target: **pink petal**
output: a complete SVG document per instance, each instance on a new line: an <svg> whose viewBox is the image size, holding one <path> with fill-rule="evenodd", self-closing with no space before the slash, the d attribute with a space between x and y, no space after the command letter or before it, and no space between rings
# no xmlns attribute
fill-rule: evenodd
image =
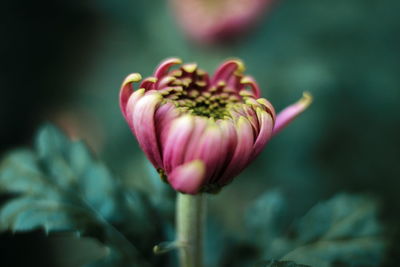
<svg viewBox="0 0 400 267"><path fill-rule="evenodd" d="M192 160L195 159L192 152L196 150L199 144L199 141L202 137L206 128L208 123L208 119L204 117L196 116L194 116L194 128L190 139L186 147L187 152L185 155L184 161L187 162Z"/></svg>
<svg viewBox="0 0 400 267"><path fill-rule="evenodd" d="M204 163L200 160L196 160L186 163L175 168L168 176L168 181L174 189L180 192L188 194L197 194L201 188L204 182L204 176L206 172L206 168Z"/></svg>
<svg viewBox="0 0 400 267"><path fill-rule="evenodd" d="M164 60L156 69L154 76L159 80L164 76L165 76L171 66L178 64L182 64L182 62L180 59L176 58L171 58Z"/></svg>
<svg viewBox="0 0 400 267"><path fill-rule="evenodd" d="M275 124L273 131L273 135L275 135L281 131L284 128L295 118L305 110L312 102L312 95L309 93L305 92L304 94L303 92L303 97L297 102L287 107L278 114L276 119Z"/></svg>
<svg viewBox="0 0 400 267"><path fill-rule="evenodd" d="M265 146L267 142L271 139L274 123L272 118L270 114L260 108L257 108L256 111L259 123L261 126L260 131L257 137L253 146L253 159L260 153Z"/></svg>
<svg viewBox="0 0 400 267"><path fill-rule="evenodd" d="M258 135L260 128L258 120L256 113L252 107L247 105L243 105L242 108L246 118L248 119L252 126L255 138L257 135L258 137Z"/></svg>
<svg viewBox="0 0 400 267"><path fill-rule="evenodd" d="M134 107L134 110L132 116L132 122L135 132L137 138L140 146L154 166L158 168L162 167L162 158L158 147L158 143L154 120L155 114L156 109L163 99L161 95L155 91L150 91L139 99Z"/></svg>
<svg viewBox="0 0 400 267"><path fill-rule="evenodd" d="M237 142L235 151L233 157L224 173L220 179L220 184L225 184L229 182L234 177L239 174L248 163L251 156L253 152L253 143L254 145L253 132L252 127L249 121L245 117L240 117L236 123L237 138Z"/></svg>
<svg viewBox="0 0 400 267"><path fill-rule="evenodd" d="M173 169L183 163L185 154L187 151L187 145L191 137L194 127L194 116L189 115L185 115L178 118L172 121L171 125L167 133L166 138L165 144L163 148L163 163L165 171L168 173Z"/></svg>
<svg viewBox="0 0 400 267"><path fill-rule="evenodd" d="M211 182L216 182L220 179L223 172L224 172L231 161L235 151L237 142L237 136L236 129L234 125L232 120L219 120L217 122L220 128L222 135L221 147L221 151L225 152L223 155L221 152L221 160L219 166L211 180Z"/></svg>
<svg viewBox="0 0 400 267"><path fill-rule="evenodd" d="M237 119L242 116L245 117L246 115L243 109L241 108L239 108L235 106L236 107L231 107L228 111L231 117Z"/></svg>
<svg viewBox="0 0 400 267"><path fill-rule="evenodd" d="M212 79L211 84L212 85L216 85L219 81L223 81L228 82L232 78L238 78L233 76L234 75L241 74L245 69L244 65L242 61L237 59L238 60L229 60L223 63L216 71ZM232 87L237 88L234 84ZM239 83L239 78L238 81Z"/></svg>
<svg viewBox="0 0 400 267"><path fill-rule="evenodd" d="M260 98L256 100L257 102L263 106L264 106L264 110L265 108L266 110L272 117L275 122L276 117L276 113L274 108L270 102L264 98Z"/></svg>
<svg viewBox="0 0 400 267"><path fill-rule="evenodd" d="M165 147L167 135L169 131L171 125L174 120L179 117L180 113L179 112L176 108L174 104L167 102L159 107L156 112L155 117L155 119L156 131L158 135L157 138L159 141L159 145L160 153L163 154L163 148Z"/></svg>
<svg viewBox="0 0 400 267"><path fill-rule="evenodd" d="M158 81L157 85L157 89L159 90L163 89L169 85L172 81L176 80L176 78L172 76L164 76L164 77L159 80L161 81Z"/></svg>
<svg viewBox="0 0 400 267"><path fill-rule="evenodd" d="M128 75L123 82L120 91L119 98L119 102L120 108L124 117L126 118L126 112L125 107L128 100L134 89L132 84L133 82L137 82L141 80L141 75L138 73L133 73L129 75Z"/></svg>
<svg viewBox="0 0 400 267"><path fill-rule="evenodd" d="M206 127L200 138L196 139L192 138L192 143L195 142L195 144L191 150L188 149L186 152L187 160L190 161L196 159L201 159L205 163L206 167L206 173L204 179L206 181L208 181L218 169L218 168L223 162L225 158L226 152L226 147L221 146L223 145L222 132L217 124L213 121L208 119Z"/></svg>
<svg viewBox="0 0 400 267"><path fill-rule="evenodd" d="M145 89L139 89L133 93L130 97L125 107L126 117L125 117L134 135L136 136L135 130L134 127L132 120L133 119L134 109L138 100L143 97L145 93Z"/></svg>
<svg viewBox="0 0 400 267"><path fill-rule="evenodd" d="M154 77L147 77L149 78L144 79L140 85L140 89L141 88L147 89L145 90L147 91L156 89L154 88L155 86L155 84L157 81L158 80Z"/></svg>
<svg viewBox="0 0 400 267"><path fill-rule="evenodd" d="M240 81L241 84L245 85L250 87L254 96L257 98L259 98L261 94L260 89L257 83L253 77L249 76L244 76Z"/></svg>

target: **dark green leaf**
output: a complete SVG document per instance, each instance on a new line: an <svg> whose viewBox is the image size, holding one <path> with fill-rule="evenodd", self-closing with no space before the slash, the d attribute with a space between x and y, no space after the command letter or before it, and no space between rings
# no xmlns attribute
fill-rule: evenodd
<svg viewBox="0 0 400 267"><path fill-rule="evenodd" d="M110 249L100 243L96 240L92 238L72 236L73 235L53 235L47 238L45 245L50 251L52 266L63 267L73 267L85 265L91 262L94 262L104 258L110 254Z"/></svg>
<svg viewBox="0 0 400 267"><path fill-rule="evenodd" d="M263 262L256 264L256 266L254 267L311 267L307 265L297 264L295 262L291 261L284 261L271 260Z"/></svg>
<svg viewBox="0 0 400 267"><path fill-rule="evenodd" d="M353 266L379 266L383 256L385 247L385 243L383 237L383 229L377 218L378 206L375 200L367 196L340 194L330 200L317 205L308 212L299 222L295 228L297 247L282 258L316 266L332 266L336 263L350 264Z"/></svg>
<svg viewBox="0 0 400 267"><path fill-rule="evenodd" d="M344 264L344 266L380 266L385 249L385 243L382 227L377 218L378 206L375 200L367 196L357 195L340 194L325 202L317 204L301 219L285 232L278 226L281 221L282 213L281 209L288 206L275 191L262 196L249 212L248 226L253 238L257 239L264 258L279 258L286 261L293 261L298 263L321 267L335 266L335 264ZM266 229L262 230L264 224Z"/></svg>
<svg viewBox="0 0 400 267"><path fill-rule="evenodd" d="M125 266L135 264L142 266L149 266L143 260L136 243L140 244L140 248L147 250L151 253L151 248L155 243L154 236L160 237L159 228L160 222L150 204L143 195L135 191L126 189L112 175L103 163L94 158L83 143L69 141L59 130L52 126L46 125L40 129L36 139L36 151L24 150L19 150L12 152L2 161L0 169L0 192L13 196L0 209L0 231L28 231L40 228L47 232L72 231L80 235L92 236L106 243L110 251L109 256L102 261L97 262L94 266Z"/></svg>
<svg viewBox="0 0 400 267"><path fill-rule="evenodd" d="M276 191L270 191L265 193L255 201L253 205L249 208L246 214L246 220L247 226L250 230L251 238L256 242L263 245L265 244L269 244L276 238L282 235L289 225L287 213L288 206L283 196L279 191L275 190Z"/></svg>

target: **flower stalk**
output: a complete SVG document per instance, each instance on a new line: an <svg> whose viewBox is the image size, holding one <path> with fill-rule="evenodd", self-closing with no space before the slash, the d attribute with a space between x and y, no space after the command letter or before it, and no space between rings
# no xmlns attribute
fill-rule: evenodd
<svg viewBox="0 0 400 267"><path fill-rule="evenodd" d="M179 267L203 267L203 237L206 209L206 198L205 194L190 195L188 194L177 193L176 210L176 216L177 242L182 245L179 248Z"/></svg>

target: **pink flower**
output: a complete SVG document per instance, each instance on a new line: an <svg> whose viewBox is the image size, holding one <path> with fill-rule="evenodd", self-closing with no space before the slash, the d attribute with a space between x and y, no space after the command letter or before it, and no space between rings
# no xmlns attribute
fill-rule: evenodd
<svg viewBox="0 0 400 267"><path fill-rule="evenodd" d="M212 43L232 38L246 31L258 21L274 1L272 0L219 0L215 1L205 0L170 0L171 5L179 24L190 38L202 43Z"/></svg>
<svg viewBox="0 0 400 267"><path fill-rule="evenodd" d="M143 151L158 171L163 180L170 184L175 190L190 194L201 192L214 192L230 182L259 154L271 137L282 129L311 103L311 96L307 94L299 101L285 109L277 116L271 103L260 96L260 90L253 77L243 75L244 65L240 60L228 60L221 65L211 78L205 71L198 68L196 64L186 64L171 70L172 66L183 63L178 59L172 58L164 61L157 67L153 76L143 80L138 90L134 91L132 83L142 80L139 73L130 74L123 82L120 93L120 106L124 116Z"/></svg>

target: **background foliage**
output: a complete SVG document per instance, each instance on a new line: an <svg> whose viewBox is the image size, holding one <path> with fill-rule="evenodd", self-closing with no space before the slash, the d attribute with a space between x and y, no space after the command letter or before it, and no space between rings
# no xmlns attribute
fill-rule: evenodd
<svg viewBox="0 0 400 267"><path fill-rule="evenodd" d="M126 74L134 72L149 76L160 60L175 55L187 61L195 61L210 72L225 58L235 56L243 59L247 66L247 72L255 77L261 86L264 94L278 110L298 99L304 90L312 91L315 100L311 108L279 136L275 137L257 160L227 188L209 199L209 266L243 266L255 264L262 266L291 266L289 261L310 265L337 264L363 266L392 265L397 262L398 249L389 241L397 239L400 202L398 198L400 115L398 103L400 83L399 21L396 14L400 4L395 0L279 1L252 32L236 41L215 47L202 47L186 40L177 27L165 1L46 1L39 3L20 1L5 1L0 13L2 22L0 50L2 54L0 113L0 152L3 156L0 178L1 189L7 193L1 200L0 228L9 230L0 237L1 259L10 265L21 259L21 252L36 259L40 254L32 252L55 248L40 257L47 261L59 259L58 255L77 255L78 243L94 253L82 255L77 261L84 264L107 254L106 260L124 261L123 250L135 251L128 246L134 245L140 256L127 261L144 261L148 264L174 264L173 254L155 257L151 254L152 244L173 238L173 192L160 182L143 156L122 117L117 104L119 85ZM50 125L42 129L35 139L35 129L48 119L57 124L73 139L84 139L96 156L92 156L81 143L72 143ZM12 235L10 231L32 230L43 229L32 233ZM303 262L311 252L320 262ZM53 239L44 237L44 231L58 233ZM124 225L128 220L141 226L135 227ZM11 152L16 146L29 148ZM122 233L128 241L122 241L118 233ZM61 233L73 229L74 235ZM241 220L245 213L249 222Z"/></svg>

